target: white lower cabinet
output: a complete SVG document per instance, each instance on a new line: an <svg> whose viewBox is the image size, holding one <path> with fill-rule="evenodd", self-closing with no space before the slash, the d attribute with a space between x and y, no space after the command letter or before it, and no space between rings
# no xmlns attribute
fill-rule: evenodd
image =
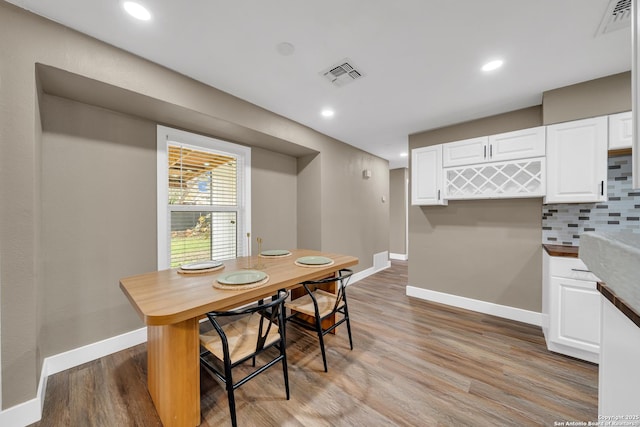
<svg viewBox="0 0 640 427"><path fill-rule="evenodd" d="M552 342L591 353L595 356L599 353L600 339L600 294L597 290L595 282L563 278L551 277L551 312L554 320L550 325L550 338ZM597 362L597 357L592 357L590 361Z"/></svg>
<svg viewBox="0 0 640 427"><path fill-rule="evenodd" d="M638 395L638 384L640 384L640 328L628 318L606 298L601 297L603 314L602 333L602 350L599 368L599 379L598 390L599 394L598 411L601 421L613 421L618 420L618 425L638 425L640 421L640 399ZM637 424L622 424L623 421L634 422ZM613 423L602 425L617 425Z"/></svg>
<svg viewBox="0 0 640 427"><path fill-rule="evenodd" d="M599 364L601 311L600 293L596 288L597 277L587 270L583 262L579 258L553 257L544 252L543 278L543 313L546 317L543 327L548 349L552 351Z"/></svg>

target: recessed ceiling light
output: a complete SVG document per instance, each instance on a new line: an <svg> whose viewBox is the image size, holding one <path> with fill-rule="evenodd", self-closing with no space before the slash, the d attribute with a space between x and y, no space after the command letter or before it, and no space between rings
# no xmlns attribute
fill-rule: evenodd
<svg viewBox="0 0 640 427"><path fill-rule="evenodd" d="M146 21L151 19L151 15L149 11L143 6L135 2L127 1L123 3L123 6L127 13L128 13L135 18L141 20Z"/></svg>
<svg viewBox="0 0 640 427"><path fill-rule="evenodd" d="M331 109L330 109L326 108L328 109L324 109L321 111L321 115L326 118L329 118L334 116L335 112Z"/></svg>
<svg viewBox="0 0 640 427"><path fill-rule="evenodd" d="M482 66L482 70L486 72L489 71L495 70L499 68L503 65L504 61L499 59L497 60L493 60L489 62L488 62Z"/></svg>

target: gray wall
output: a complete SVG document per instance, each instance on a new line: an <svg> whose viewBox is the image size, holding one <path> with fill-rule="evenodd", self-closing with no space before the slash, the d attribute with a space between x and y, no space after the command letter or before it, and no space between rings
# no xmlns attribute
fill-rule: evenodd
<svg viewBox="0 0 640 427"><path fill-rule="evenodd" d="M322 238L322 225L321 218L322 208L321 197L317 197L321 192L321 159L319 154L309 155L299 158L297 166L298 174L298 186L297 190L299 219L297 229L299 247L319 250L322 246L321 242Z"/></svg>
<svg viewBox="0 0 640 427"><path fill-rule="evenodd" d="M157 264L156 250L156 193L148 190L156 185L156 126L151 122L65 99L44 95L41 100L42 122L42 257L42 315L38 340L39 352L44 357L76 347L78 343L91 343L123 333L142 323L116 284L120 277L154 269Z"/></svg>
<svg viewBox="0 0 640 427"><path fill-rule="evenodd" d="M450 201L448 206L427 207L409 206L409 285L498 304L536 311L541 311L541 198L531 199ZM537 126L541 124L542 117L541 108L538 106L409 136L410 149L480 136Z"/></svg>
<svg viewBox="0 0 640 427"><path fill-rule="evenodd" d="M532 311L541 311L541 224L542 198L463 201L450 201L448 207L409 207L409 251L411 255L409 266L409 285ZM627 72L544 92L542 105L409 136L410 149L484 135L615 113L631 110L631 75Z"/></svg>
<svg viewBox="0 0 640 427"><path fill-rule="evenodd" d="M388 249L388 206L380 202L381 195L388 195L388 163L285 118L0 1L0 201L0 309L2 381L2 408L7 408L35 397L43 358L142 326L118 288L117 278L154 269L156 252L155 177L155 123L159 123L253 146L253 233L276 247L303 246L355 255L361 260L356 271L371 267L373 254ZM373 169L375 179L362 182L361 167Z"/></svg>
<svg viewBox="0 0 640 427"><path fill-rule="evenodd" d="M568 121L617 113L631 110L631 72L627 72L547 91L543 95L543 124L548 125Z"/></svg>
<svg viewBox="0 0 640 427"><path fill-rule="evenodd" d="M390 211L390 225L389 252L396 254L407 255L407 212L409 201L407 200L406 187L406 182L408 178L408 168L398 168L390 171L390 195L389 199Z"/></svg>
<svg viewBox="0 0 640 427"><path fill-rule="evenodd" d="M322 196L321 213L321 230L322 248L328 251L352 253L377 253L388 250L389 218L389 210L388 203L382 201L383 196L388 202L389 190L389 174L388 163L379 162L374 155L363 152L350 154L351 149L343 144L332 143L332 149L321 152L321 170L323 186L321 190ZM371 178L363 179L363 169L371 170ZM370 259L367 265L372 266Z"/></svg>
<svg viewBox="0 0 640 427"><path fill-rule="evenodd" d="M252 151L252 174L251 178L252 186L252 234L253 238L252 249L253 254L258 254L258 246L255 239L260 236L263 240L263 250L270 249L291 249L297 247L297 159L291 156L254 147Z"/></svg>

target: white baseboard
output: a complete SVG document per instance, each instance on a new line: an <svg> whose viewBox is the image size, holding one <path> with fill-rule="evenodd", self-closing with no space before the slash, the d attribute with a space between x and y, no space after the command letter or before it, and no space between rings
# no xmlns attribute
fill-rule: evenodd
<svg viewBox="0 0 640 427"><path fill-rule="evenodd" d="M349 284L352 284L364 279L367 277L387 268L391 266L389 264L389 266L378 269L377 270L373 267L371 267L367 269L353 274L350 280Z"/></svg>
<svg viewBox="0 0 640 427"><path fill-rule="evenodd" d="M575 348L568 346L556 343L550 341L546 341L547 347L548 350L553 352L558 353L591 362L595 364L600 364L600 354L597 352L593 352Z"/></svg>
<svg viewBox="0 0 640 427"><path fill-rule="evenodd" d="M406 286L406 295L417 298L478 312L538 326L542 326L542 313L535 312L521 309L473 299L440 292L411 286Z"/></svg>
<svg viewBox="0 0 640 427"><path fill-rule="evenodd" d="M0 412L0 425L8 427L24 427L34 423L40 420L42 412L41 403L45 400L40 398L40 387L39 385L38 396L35 398L12 407ZM45 388L46 386L46 379L45 382ZM42 378L40 383L42 384Z"/></svg>
<svg viewBox="0 0 640 427"><path fill-rule="evenodd" d="M376 272L374 268L372 267L353 274L348 284L352 284L357 282L373 274Z"/></svg>
<svg viewBox="0 0 640 427"><path fill-rule="evenodd" d="M45 396L48 376L128 348L146 342L147 338L146 327L130 332L45 358L43 362L37 393L35 398L7 409L0 412L0 425L10 427L23 427L35 423L41 419Z"/></svg>
<svg viewBox="0 0 640 427"><path fill-rule="evenodd" d="M390 267L391 263L388 257L388 252L384 251L374 255L374 265L369 268L353 274L349 283L352 284L357 282L367 277L385 269Z"/></svg>
<svg viewBox="0 0 640 427"><path fill-rule="evenodd" d="M390 253L389 256L390 259L394 260L407 261L408 259L408 255L406 254Z"/></svg>
<svg viewBox="0 0 640 427"><path fill-rule="evenodd" d="M47 374L52 375L79 365L134 346L146 342L147 338L147 329L144 327L137 330L113 337L91 344L46 358L44 363L47 367Z"/></svg>

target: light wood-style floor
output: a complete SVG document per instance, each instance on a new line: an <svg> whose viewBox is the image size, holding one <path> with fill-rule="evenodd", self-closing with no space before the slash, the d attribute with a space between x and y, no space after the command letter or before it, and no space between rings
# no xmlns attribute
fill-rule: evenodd
<svg viewBox="0 0 640 427"><path fill-rule="evenodd" d="M345 328L341 328L336 335L326 337L329 373L324 373L316 337L290 324L287 331L291 401L286 401L281 369L278 365L236 390L238 420L241 426L504 426L553 425L555 421L597 421L597 366L546 351L541 328L409 298L405 294L407 263L393 261L392 267L353 285L348 289L355 350L350 352ZM160 423L146 388L146 352L143 344L49 377L42 420L32 426L156 426ZM222 387L201 369L202 427L230 425L226 393Z"/></svg>

